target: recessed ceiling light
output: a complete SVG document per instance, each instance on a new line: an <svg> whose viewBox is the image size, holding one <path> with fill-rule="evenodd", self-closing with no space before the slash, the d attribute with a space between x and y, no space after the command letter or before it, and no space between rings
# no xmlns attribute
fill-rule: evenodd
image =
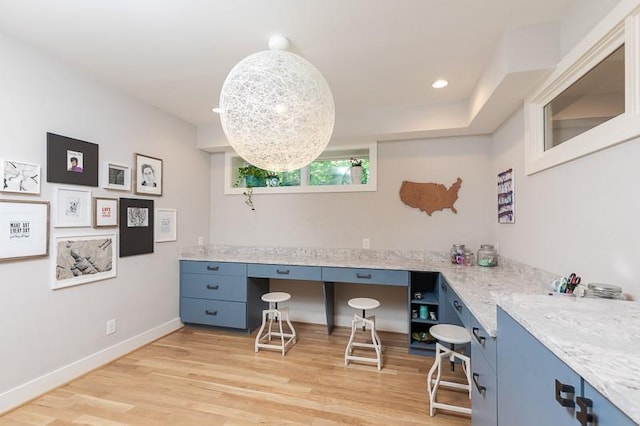
<svg viewBox="0 0 640 426"><path fill-rule="evenodd" d="M432 84L432 87L438 89L446 87L448 85L448 81L443 79L439 79Z"/></svg>
<svg viewBox="0 0 640 426"><path fill-rule="evenodd" d="M211 110L215 113L216 113L220 114L221 112L222 111L220 107L215 107Z"/></svg>

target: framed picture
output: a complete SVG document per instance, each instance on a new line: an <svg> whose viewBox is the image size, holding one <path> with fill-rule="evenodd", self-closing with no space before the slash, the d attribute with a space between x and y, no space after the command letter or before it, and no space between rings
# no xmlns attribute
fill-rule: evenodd
<svg viewBox="0 0 640 426"><path fill-rule="evenodd" d="M93 209L94 213L93 218L93 224L94 228L107 227L113 227L118 226L118 199L110 198L94 197L94 204Z"/></svg>
<svg viewBox="0 0 640 426"><path fill-rule="evenodd" d="M77 285L100 280L116 277L116 233L111 234L75 236L60 236L55 239L55 271L52 288L57 289Z"/></svg>
<svg viewBox="0 0 640 426"><path fill-rule="evenodd" d="M513 169L508 169L498 174L497 184L498 208L498 223L503 224L511 224L515 223L514 198L514 176Z"/></svg>
<svg viewBox="0 0 640 426"><path fill-rule="evenodd" d="M98 145L96 144L51 133L47 133L47 182L70 184L97 187L98 185Z"/></svg>
<svg viewBox="0 0 640 426"><path fill-rule="evenodd" d="M120 198L119 207L119 211L120 249L119 256L124 257L141 254L153 253L154 249L154 200L140 199Z"/></svg>
<svg viewBox="0 0 640 426"><path fill-rule="evenodd" d="M49 202L8 200L0 199L0 261L8 261L49 256Z"/></svg>
<svg viewBox="0 0 640 426"><path fill-rule="evenodd" d="M40 194L41 170L40 165L7 160L0 160L2 183L1 192L10 192L26 194Z"/></svg>
<svg viewBox="0 0 640 426"><path fill-rule="evenodd" d="M163 170L163 163L161 159L155 158L137 153L134 154L135 174L136 178L135 183L135 188L134 192L137 194L152 195L162 196Z"/></svg>
<svg viewBox="0 0 640 426"><path fill-rule="evenodd" d="M58 188L56 195L56 208L55 206L56 216L55 227L90 227L92 223L91 211L92 213L91 195L91 191L87 190L70 189Z"/></svg>
<svg viewBox="0 0 640 426"><path fill-rule="evenodd" d="M163 242L176 241L177 237L176 228L177 230L177 213L175 209L156 209L155 222L155 242Z"/></svg>
<svg viewBox="0 0 640 426"><path fill-rule="evenodd" d="M106 189L129 191L131 190L131 171L130 166L108 162L104 162L102 172L102 182L101 186Z"/></svg>

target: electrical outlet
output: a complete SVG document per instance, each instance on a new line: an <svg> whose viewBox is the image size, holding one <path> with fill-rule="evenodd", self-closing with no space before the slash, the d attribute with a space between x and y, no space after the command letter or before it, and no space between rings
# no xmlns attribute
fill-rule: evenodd
<svg viewBox="0 0 640 426"><path fill-rule="evenodd" d="M202 246L204 241L203 238L203 236L198 236L198 246Z"/></svg>
<svg viewBox="0 0 640 426"><path fill-rule="evenodd" d="M114 334L116 331L116 319L111 319L106 322L106 333L107 335Z"/></svg>
<svg viewBox="0 0 640 426"><path fill-rule="evenodd" d="M369 249L370 247L370 239L368 238L363 238L362 241L362 248L365 249Z"/></svg>

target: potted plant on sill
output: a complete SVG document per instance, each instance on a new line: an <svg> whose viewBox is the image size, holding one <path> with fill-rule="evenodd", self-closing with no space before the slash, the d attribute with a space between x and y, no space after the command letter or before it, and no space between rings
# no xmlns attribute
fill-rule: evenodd
<svg viewBox="0 0 640 426"><path fill-rule="evenodd" d="M351 157L349 161L350 161L350 168L351 184L362 184L362 164L363 160L355 158L356 157Z"/></svg>
<svg viewBox="0 0 640 426"><path fill-rule="evenodd" d="M245 163L245 165L238 168L238 177L235 186L238 187L242 186L242 182L244 179L245 187L249 188L256 187L262 187L266 186L266 179L270 173L265 170L248 163Z"/></svg>

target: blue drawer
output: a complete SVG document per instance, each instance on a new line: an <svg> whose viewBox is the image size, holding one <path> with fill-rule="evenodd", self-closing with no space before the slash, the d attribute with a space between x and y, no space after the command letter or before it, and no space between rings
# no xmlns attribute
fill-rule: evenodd
<svg viewBox="0 0 640 426"><path fill-rule="evenodd" d="M321 267L317 266L276 265L263 264L247 264L247 276L255 278L270 278L285 279L306 280L321 281Z"/></svg>
<svg viewBox="0 0 640 426"><path fill-rule="evenodd" d="M243 276L209 275L202 274L184 273L181 279L181 297L188 297L206 299L215 299L233 301L246 302L247 298L247 278Z"/></svg>
<svg viewBox="0 0 640 426"><path fill-rule="evenodd" d="M246 264L242 263L224 262L196 261L183 261L180 262L181 269L181 273L195 273L210 274L229 275L246 276Z"/></svg>
<svg viewBox="0 0 640 426"><path fill-rule="evenodd" d="M492 368L496 371L496 353L497 347L496 338L490 336L480 324L475 317L471 314L471 324L472 344L471 348L472 352L472 365L474 360L480 353L484 357Z"/></svg>
<svg viewBox="0 0 640 426"><path fill-rule="evenodd" d="M402 286L409 286L409 271L404 271L377 269L345 268L337 267L322 267L322 281L329 282L355 283L374 284Z"/></svg>
<svg viewBox="0 0 640 426"><path fill-rule="evenodd" d="M188 298L182 297L180 309L181 311L181 320L186 323L191 323L204 324L216 326L246 329L246 318L247 314L246 309L246 303L239 302L210 300L204 299Z"/></svg>
<svg viewBox="0 0 640 426"><path fill-rule="evenodd" d="M451 310L455 312L466 329L467 328L471 333L471 315L466 305L459 297L455 292L450 285L446 294L446 302Z"/></svg>

